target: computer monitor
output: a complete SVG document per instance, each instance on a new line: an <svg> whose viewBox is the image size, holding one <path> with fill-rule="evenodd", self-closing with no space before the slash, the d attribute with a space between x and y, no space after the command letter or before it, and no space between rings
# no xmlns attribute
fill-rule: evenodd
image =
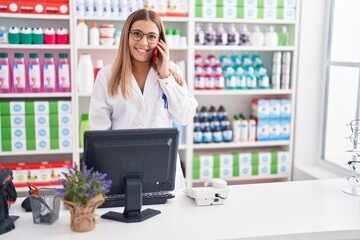
<svg viewBox="0 0 360 240"><path fill-rule="evenodd" d="M123 214L111 211L103 215L102 218L125 222L139 222L147 219L160 213L160 211L149 209L141 211L142 203L142 193L174 190L175 182L176 165L178 144L178 130L175 128L157 128L153 129L108 130L94 131L86 131L84 134L84 161L89 168L92 167L96 170L102 173L107 173L107 179L112 179L112 185L108 194L125 194L125 208Z"/></svg>

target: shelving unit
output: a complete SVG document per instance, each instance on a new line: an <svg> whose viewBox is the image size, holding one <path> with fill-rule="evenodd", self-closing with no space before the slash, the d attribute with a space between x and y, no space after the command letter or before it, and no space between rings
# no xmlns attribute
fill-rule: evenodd
<svg viewBox="0 0 360 240"><path fill-rule="evenodd" d="M293 155L293 143L296 99L297 71L299 19L300 13L300 0L297 1L295 20L277 20L202 18L195 18L195 0L189 0L189 17L162 17L166 27L179 28L182 36L187 36L187 46L171 48L171 59L176 60L180 59L185 60L186 68L185 75L189 89L199 101L199 106L210 103L215 106L224 105L230 116L241 111L249 114L250 103L251 99L257 97L272 98L285 97L291 99L292 103L291 118L291 136L289 141L239 142L203 144L193 144L193 122L187 125L184 132L184 144L178 146L181 160L185 167L187 186L198 185L204 181L192 179L192 162L194 154L201 153L217 153L239 151L266 150L288 150L291 160ZM90 95L78 92L77 87L76 72L78 68L79 56L83 53L90 53L95 67L95 59L103 59L105 65L109 64L114 60L117 53L118 46L76 46L74 37L77 23L81 19L86 20L89 28L94 20L99 25L113 23L117 29L123 26L125 19L116 17L79 17L75 15L75 0L70 3L70 16L46 15L1 14L0 18L3 25L8 27L15 26L29 26L30 23L40 27L68 27L70 35L70 45L64 45L0 45L0 51L8 51L12 53L17 50L23 50L27 53L32 50L41 51L54 50L58 52L64 50L70 54L72 89L71 93L52 93L0 94L0 100L10 99L64 99L72 101L73 141L72 151L42 151L19 153L15 152L7 153L0 153L0 164L6 161L19 161L19 156L23 156L33 162L40 155L42 160L45 155L49 155L49 160L55 155L67 156L77 164L84 149L79 148L79 125L81 114L88 112L90 99ZM234 53L239 55L246 54L258 54L265 57L267 68L271 67L271 53L278 52L291 52L291 89L283 89L277 90L273 89L233 90L194 90L194 55L200 53L204 56L209 53L213 54ZM291 46L264 47L242 46L195 46L195 27L196 23L222 23L227 24L234 23L238 25L245 24L249 26L258 25L265 27L271 25L279 26L284 25L289 28ZM243 181L250 182L287 180L291 178L291 171L288 175L256 176L243 178L239 177L227 179L231 182L236 183Z"/></svg>
<svg viewBox="0 0 360 240"><path fill-rule="evenodd" d="M10 62L11 61L15 52L20 52L24 53L26 64L30 53L38 53L41 63L44 55L44 53L54 53L54 58L57 59L59 53L67 53L70 65L74 62L72 51L74 38L71 33L73 25L71 15L29 14L12 14L2 13L0 16L1 25L7 28L15 26L16 27L38 27L42 28L51 27L55 29L60 28L66 28L69 30L70 44L65 44L61 45L57 44L43 44L39 45L33 44L0 44L0 52L8 52ZM17 151L4 151L0 150L0 164L33 163L44 161L51 163L66 160L73 160L75 156L74 149L74 141L72 138L72 149L40 150L29 150L21 152ZM7 101L51 101L55 100L62 101L71 101L72 109L74 110L75 103L74 98L74 88L75 82L73 72L74 68L70 67L71 73L71 80L72 92L58 92L20 93L0 94L0 102ZM19 192L28 190L28 188L21 187L16 189ZM71 114L72 122L75 126L75 121L74 114Z"/></svg>

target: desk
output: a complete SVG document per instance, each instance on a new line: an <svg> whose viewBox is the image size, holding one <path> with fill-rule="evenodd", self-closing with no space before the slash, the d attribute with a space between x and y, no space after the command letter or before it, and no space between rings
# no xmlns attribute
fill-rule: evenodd
<svg viewBox="0 0 360 240"><path fill-rule="evenodd" d="M69 225L70 219L70 213L61 206L60 218L52 225L41 225L33 224L31 213L25 213L21 208L22 198L10 209L11 215L19 215L20 217L15 223L16 229L10 232L0 236L1 240L47 239L54 240L85 240L118 239L122 240L131 239L164 239L168 240L179 239L200 240L223 239L292 240L304 240L360 239L360 198L348 195L342 192L343 187L349 187L345 179L324 180L272 183L230 186L230 193L224 205L200 207L196 206L193 200L184 195L181 191L175 192L176 197L163 205L155 205L151 207L160 210L162 213L144 222L138 223L124 223L101 219L94 230L86 233L80 233L72 232ZM103 214L111 209L97 209L97 214ZM110 210L123 212L123 208L114 208ZM144 206L143 209L150 207Z"/></svg>

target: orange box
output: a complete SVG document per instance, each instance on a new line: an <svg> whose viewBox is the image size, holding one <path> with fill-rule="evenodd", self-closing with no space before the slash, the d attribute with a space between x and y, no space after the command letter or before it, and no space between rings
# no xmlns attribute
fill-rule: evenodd
<svg viewBox="0 0 360 240"><path fill-rule="evenodd" d="M36 1L32 0L21 0L20 8L20 12L23 14L44 14L45 12L45 4L44 0L40 0Z"/></svg>
<svg viewBox="0 0 360 240"><path fill-rule="evenodd" d="M0 12L5 13L20 13L20 4L21 6L20 0L4 0L6 1L1 1L0 6Z"/></svg>
<svg viewBox="0 0 360 240"><path fill-rule="evenodd" d="M45 14L56 14L65 15L69 15L69 1L65 0L45 0Z"/></svg>

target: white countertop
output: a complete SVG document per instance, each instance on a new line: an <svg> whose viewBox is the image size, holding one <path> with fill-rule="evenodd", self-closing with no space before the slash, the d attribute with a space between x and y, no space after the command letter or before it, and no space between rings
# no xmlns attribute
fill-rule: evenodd
<svg viewBox="0 0 360 240"><path fill-rule="evenodd" d="M289 240L360 239L360 197L356 197L343 193L342 189L349 186L346 179L322 180L274 183L230 186L230 193L224 205L197 207L194 201L178 191L175 198L170 200L165 205L154 205L150 208L161 210L161 214L140 223L125 223L101 219L94 230L86 233L75 233L70 228L70 213L61 206L60 218L52 225L43 225L33 224L32 214L24 212L21 206L22 199L18 199L17 203L10 208L10 215L17 215L21 217L15 222L16 228L10 232L0 236L0 240L47 239L61 240L92 239L164 239L168 240L172 239L226 239ZM123 212L123 208L113 208L111 209L97 209L97 214L101 215L109 210ZM151 206L143 206L144 210Z"/></svg>

